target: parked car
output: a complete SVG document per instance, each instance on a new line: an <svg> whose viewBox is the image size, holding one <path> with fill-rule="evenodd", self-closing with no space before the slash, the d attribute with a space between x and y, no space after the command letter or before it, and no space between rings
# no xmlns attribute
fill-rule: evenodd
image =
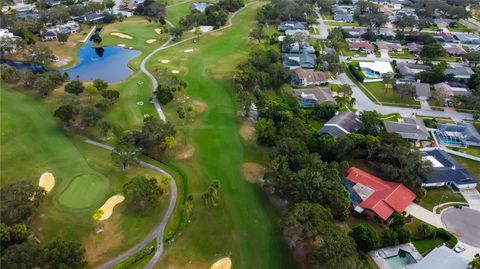
<svg viewBox="0 0 480 269"><path fill-rule="evenodd" d="M356 54L352 57L355 58L360 58L360 55Z"/></svg>
<svg viewBox="0 0 480 269"><path fill-rule="evenodd" d="M466 247L464 245L460 244L458 244L454 249L455 252L460 253L466 250Z"/></svg>
<svg viewBox="0 0 480 269"><path fill-rule="evenodd" d="M460 209L462 209L464 207L460 205L456 205L453 207Z"/></svg>

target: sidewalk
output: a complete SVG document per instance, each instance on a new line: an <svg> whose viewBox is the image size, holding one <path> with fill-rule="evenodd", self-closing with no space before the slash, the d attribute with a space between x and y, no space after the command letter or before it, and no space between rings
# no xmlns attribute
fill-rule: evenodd
<svg viewBox="0 0 480 269"><path fill-rule="evenodd" d="M421 220L438 228L444 228L439 214L436 214L418 205L419 204L412 203L412 204L408 206L405 210L407 213L407 215L411 215L416 218Z"/></svg>

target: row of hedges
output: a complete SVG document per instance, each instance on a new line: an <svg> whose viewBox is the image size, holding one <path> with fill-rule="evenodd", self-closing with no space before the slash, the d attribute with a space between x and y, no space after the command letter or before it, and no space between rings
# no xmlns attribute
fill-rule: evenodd
<svg viewBox="0 0 480 269"><path fill-rule="evenodd" d="M436 235L444 240L448 248L454 248L458 242L458 240L454 235L442 228L438 228L436 231Z"/></svg>
<svg viewBox="0 0 480 269"><path fill-rule="evenodd" d="M358 65L359 64L351 63L349 64L349 68L354 77L360 82L363 83L365 77L363 73L360 69Z"/></svg>

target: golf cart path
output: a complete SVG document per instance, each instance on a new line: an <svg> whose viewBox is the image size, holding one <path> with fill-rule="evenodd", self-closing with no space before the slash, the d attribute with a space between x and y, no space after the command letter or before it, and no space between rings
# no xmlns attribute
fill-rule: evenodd
<svg viewBox="0 0 480 269"><path fill-rule="evenodd" d="M166 171L159 167L143 161L140 161L139 164L146 167L156 171L164 175L170 179L171 194L169 204L166 212L161 221L158 225L154 227L153 231L142 241L129 250L120 255L104 264L96 268L105 269L111 268L129 257L135 254L142 249L154 239L158 240L157 241L156 251L150 262L152 263L152 267L158 260L163 252L163 236L165 228L174 210L176 203L178 194L177 187L176 183L173 177ZM83 142L111 151L112 151L113 147L88 139Z"/></svg>
<svg viewBox="0 0 480 269"><path fill-rule="evenodd" d="M167 45L175 38L170 37L166 42L146 56L141 62L140 67L141 72L148 76L152 82L153 88L153 92L155 92L158 86L158 82L154 76L149 72L145 66L146 62L155 54L160 51L167 49L197 38L197 36L193 36L170 45ZM229 28L233 25L232 20L240 11L253 4L260 3L256 1L246 4L246 5L230 15L225 26L221 27L218 29L207 32L202 34L203 35L224 30L225 29ZM160 104L156 98L153 98L153 102L156 110L159 117L162 121L166 122L166 117L162 109ZM173 27L173 24L167 20L166 22Z"/></svg>

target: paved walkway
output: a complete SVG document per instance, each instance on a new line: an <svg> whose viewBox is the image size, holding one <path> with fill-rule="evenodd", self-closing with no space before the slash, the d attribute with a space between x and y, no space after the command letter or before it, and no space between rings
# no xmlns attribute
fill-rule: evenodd
<svg viewBox="0 0 480 269"><path fill-rule="evenodd" d="M170 199L169 204L167 210L165 214L158 225L153 229L143 241L139 243L129 250L106 263L96 268L105 269L111 268L131 256L135 254L142 249L154 239L158 240L157 241L156 251L153 257L150 261L145 268L152 268L154 264L158 261L163 252L163 236L165 228L168 222L172 215L176 204L178 193L177 186L175 181L173 177L167 172L161 168L146 162L140 160L140 165L144 166L162 174L169 178L170 178ZM85 142L92 145L111 151L113 150L113 147L91 140L87 139Z"/></svg>
<svg viewBox="0 0 480 269"><path fill-rule="evenodd" d="M470 208L475 210L480 211L480 194L477 189L473 188L469 189L466 189L460 190L461 193L465 199L468 203ZM480 233L479 236L480 238Z"/></svg>
<svg viewBox="0 0 480 269"><path fill-rule="evenodd" d="M416 218L421 220L434 226L438 228L444 228L439 214L436 214L418 205L419 204L411 203L405 210L407 213L407 215L411 215Z"/></svg>

